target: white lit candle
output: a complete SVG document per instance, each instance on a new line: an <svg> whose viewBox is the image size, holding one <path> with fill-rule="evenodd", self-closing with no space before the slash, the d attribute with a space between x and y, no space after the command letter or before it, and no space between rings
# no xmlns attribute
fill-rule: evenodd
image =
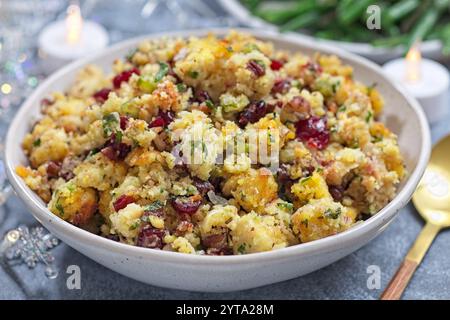
<svg viewBox="0 0 450 320"><path fill-rule="evenodd" d="M384 71L390 78L404 87L408 93L415 97L421 105L430 123L433 123L445 117L449 109L449 86L450 82L448 70L442 65L432 60L426 59L422 59L418 46L412 46L405 58L397 59L390 61L383 66Z"/></svg>
<svg viewBox="0 0 450 320"><path fill-rule="evenodd" d="M70 5L67 10L67 15L65 20L57 21L48 25L44 28L39 36L38 42L39 46L39 53L45 64L46 69L49 73L70 62L88 55L96 51L105 47L109 41L107 32L100 24L90 21L83 21L80 11L80 8L76 5Z"/></svg>

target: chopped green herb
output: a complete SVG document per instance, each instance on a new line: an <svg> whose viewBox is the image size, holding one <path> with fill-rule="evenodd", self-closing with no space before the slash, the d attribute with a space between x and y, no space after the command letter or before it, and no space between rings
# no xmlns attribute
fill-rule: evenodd
<svg viewBox="0 0 450 320"><path fill-rule="evenodd" d="M383 137L379 136L376 136L372 138L372 142L375 143L379 142L383 140Z"/></svg>
<svg viewBox="0 0 450 320"><path fill-rule="evenodd" d="M370 111L368 111L368 113L365 119L366 122L369 123L373 116L373 113Z"/></svg>
<svg viewBox="0 0 450 320"><path fill-rule="evenodd" d="M245 254L246 250L246 243L242 243L238 248L238 250L237 248L238 253L243 254Z"/></svg>
<svg viewBox="0 0 450 320"><path fill-rule="evenodd" d="M338 126L337 125L333 125L330 129L330 132L333 133L337 133L338 131Z"/></svg>
<svg viewBox="0 0 450 320"><path fill-rule="evenodd" d="M340 207L339 207L334 211L329 208L325 210L324 215L325 217L333 219L337 219L341 214L342 212Z"/></svg>
<svg viewBox="0 0 450 320"><path fill-rule="evenodd" d="M65 216L64 215L64 209L62 205L58 202L55 205L55 207L58 211L61 217Z"/></svg>
<svg viewBox="0 0 450 320"><path fill-rule="evenodd" d="M253 43L249 43L245 45L242 51L245 53L249 53L255 50L258 51L260 51L259 47L255 44Z"/></svg>
<svg viewBox="0 0 450 320"><path fill-rule="evenodd" d="M292 212L293 208L293 204L291 203L286 202L282 202L277 204L277 207L283 210L287 210L288 212Z"/></svg>
<svg viewBox="0 0 450 320"><path fill-rule="evenodd" d="M266 67L266 66L263 61L259 60L253 60L253 61L263 68L265 71Z"/></svg>
<svg viewBox="0 0 450 320"><path fill-rule="evenodd" d="M153 202L145 207L144 206L144 211L156 211L164 207L164 203L158 200L157 200Z"/></svg>
<svg viewBox="0 0 450 320"><path fill-rule="evenodd" d="M215 107L212 101L210 100L206 100L205 103L208 108L212 110L214 110Z"/></svg>
<svg viewBox="0 0 450 320"><path fill-rule="evenodd" d="M88 153L87 157L90 157L98 153L99 151L100 153L100 149L99 148L95 148L93 149Z"/></svg>
<svg viewBox="0 0 450 320"><path fill-rule="evenodd" d="M75 185L71 184L68 184L67 187L67 189L71 192L75 191L76 188Z"/></svg>
<svg viewBox="0 0 450 320"><path fill-rule="evenodd" d="M138 220L134 222L129 228L130 231L137 229L140 225L141 221L139 220Z"/></svg>
<svg viewBox="0 0 450 320"><path fill-rule="evenodd" d="M133 57L138 51L138 49L135 49L131 51L126 55L126 60L131 62L131 61Z"/></svg>
<svg viewBox="0 0 450 320"><path fill-rule="evenodd" d="M37 139L33 142L33 146L36 147L40 146L41 144L41 139L39 138Z"/></svg>
<svg viewBox="0 0 450 320"><path fill-rule="evenodd" d="M165 63L161 62L159 64L160 68L155 77L155 81L158 82L160 82L167 74L169 70L169 65Z"/></svg>
<svg viewBox="0 0 450 320"><path fill-rule="evenodd" d="M194 71L192 70L188 72L188 76L194 79L197 79L199 75L199 72L198 71Z"/></svg>
<svg viewBox="0 0 450 320"><path fill-rule="evenodd" d="M291 86L293 87L297 87L295 88L301 89L302 84L301 83L299 80L295 80L295 79L291 81Z"/></svg>
<svg viewBox="0 0 450 320"><path fill-rule="evenodd" d="M336 93L338 88L340 85L340 81L339 81L332 83L332 92L335 93Z"/></svg>
<svg viewBox="0 0 450 320"><path fill-rule="evenodd" d="M309 181L312 177L313 176L307 176L309 177L302 178L300 181L301 184L303 184Z"/></svg>
<svg viewBox="0 0 450 320"><path fill-rule="evenodd" d="M118 120L115 114L111 113L103 117L102 124L103 125L104 137L108 137L110 134L114 132L114 130L113 126L117 125L118 124Z"/></svg>
<svg viewBox="0 0 450 320"><path fill-rule="evenodd" d="M346 111L346 107L347 106L343 105L342 106L338 108L338 112L345 112Z"/></svg>
<svg viewBox="0 0 450 320"><path fill-rule="evenodd" d="M133 147L137 147L141 145L140 144L139 142L136 138L132 138L133 146Z"/></svg>
<svg viewBox="0 0 450 320"><path fill-rule="evenodd" d="M305 219L301 221L301 224L305 226L307 229L308 227L308 223L309 223L308 219Z"/></svg>
<svg viewBox="0 0 450 320"><path fill-rule="evenodd" d="M123 133L119 130L118 129L115 133L115 141L116 143L120 143L122 141Z"/></svg>
<svg viewBox="0 0 450 320"><path fill-rule="evenodd" d="M191 185L189 185L188 187L187 185L186 192L187 194L191 195L196 194L198 190L197 189L195 186Z"/></svg>
<svg viewBox="0 0 450 320"><path fill-rule="evenodd" d="M350 148L354 149L358 149L359 147L359 143L358 139L355 138L350 145Z"/></svg>
<svg viewBox="0 0 450 320"><path fill-rule="evenodd" d="M187 91L187 86L183 83L178 83L177 86L177 90L181 93L183 93Z"/></svg>

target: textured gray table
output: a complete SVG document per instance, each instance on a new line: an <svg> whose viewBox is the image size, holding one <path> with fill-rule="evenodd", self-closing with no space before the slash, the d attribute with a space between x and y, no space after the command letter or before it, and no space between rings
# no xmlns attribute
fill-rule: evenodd
<svg viewBox="0 0 450 320"><path fill-rule="evenodd" d="M402 260L424 224L410 203L400 213L396 220L376 239L361 249L347 257L327 267L308 275L281 283L245 291L220 294L186 292L155 287L140 283L117 274L92 261L63 243L53 250L60 274L54 281L45 278L42 265L31 271L24 265L16 266L12 269L13 275L0 268L0 299L228 299L377 299ZM450 229L440 234L417 271L404 295L404 299L450 299ZM5 205L6 215L5 220L0 226L0 235L22 223L32 225L36 223L18 197L12 196ZM78 265L81 269L81 290L68 290L66 284L68 275L65 271L69 265ZM378 265L381 271L381 289L368 289L367 284L368 275L367 268L371 265ZM439 123L434 125L432 129L433 142L450 132L450 115ZM109 25L105 17L100 17L104 25ZM6 128L0 128L2 132Z"/></svg>

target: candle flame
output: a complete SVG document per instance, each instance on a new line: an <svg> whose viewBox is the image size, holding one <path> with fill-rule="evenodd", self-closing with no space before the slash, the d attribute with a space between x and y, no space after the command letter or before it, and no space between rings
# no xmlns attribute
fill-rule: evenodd
<svg viewBox="0 0 450 320"><path fill-rule="evenodd" d="M421 57L421 53L419 48L419 44L414 44L410 49L407 54L406 57L407 66L406 73L406 78L408 82L414 83L418 81L421 77L420 73Z"/></svg>
<svg viewBox="0 0 450 320"><path fill-rule="evenodd" d="M66 25L67 30L66 37L66 42L72 45L78 43L80 40L81 33L83 21L80 10L80 7L77 5L70 5L67 10Z"/></svg>

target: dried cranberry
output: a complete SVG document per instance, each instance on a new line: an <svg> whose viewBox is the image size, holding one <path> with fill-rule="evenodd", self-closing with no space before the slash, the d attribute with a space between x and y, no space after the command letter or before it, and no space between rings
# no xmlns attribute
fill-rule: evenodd
<svg viewBox="0 0 450 320"><path fill-rule="evenodd" d="M61 169L61 164L54 161L49 161L49 162L46 169L47 175L50 178L55 178L59 176L59 173Z"/></svg>
<svg viewBox="0 0 450 320"><path fill-rule="evenodd" d="M114 88L119 89L122 83L123 82L127 82L133 74L135 74L139 75L140 73L139 69L135 68L131 68L133 69L126 70L119 74L114 77L113 82Z"/></svg>
<svg viewBox="0 0 450 320"><path fill-rule="evenodd" d="M171 111L160 111L158 115L160 117L165 121L165 124L166 126L172 122L173 122L175 118L175 114Z"/></svg>
<svg viewBox="0 0 450 320"><path fill-rule="evenodd" d="M331 185L333 186L329 186L329 191L331 195L336 202L340 202L343 198L344 194L344 191L342 187L341 186L337 186Z"/></svg>
<svg viewBox="0 0 450 320"><path fill-rule="evenodd" d="M117 155L115 150L113 146L108 146L104 148L101 151L102 154L112 161L116 161L117 159Z"/></svg>
<svg viewBox="0 0 450 320"><path fill-rule="evenodd" d="M109 146L111 146L115 144L115 143L119 143L121 141L117 141L117 139L116 132L112 132L109 137L107 141L105 142L104 147Z"/></svg>
<svg viewBox="0 0 450 320"><path fill-rule="evenodd" d="M123 130L125 130L128 124L129 120L127 116L120 116L120 128Z"/></svg>
<svg viewBox="0 0 450 320"><path fill-rule="evenodd" d="M100 90L95 93L94 93L93 97L98 103L102 103L106 101L108 99L109 95L109 94L112 90L108 88L105 88Z"/></svg>
<svg viewBox="0 0 450 320"><path fill-rule="evenodd" d="M213 185L208 181L204 181L200 179L194 177L193 184L197 189L202 196L203 196L209 192L207 191L214 191L215 189Z"/></svg>
<svg viewBox="0 0 450 320"><path fill-rule="evenodd" d="M124 143L121 143L117 145L116 149L117 155L117 159L120 160L124 160L131 150L131 146Z"/></svg>
<svg viewBox="0 0 450 320"><path fill-rule="evenodd" d="M172 205L175 210L179 213L192 215L193 214L197 211L201 204L201 200L197 200L193 201L191 199L187 198L178 197L172 200Z"/></svg>
<svg viewBox="0 0 450 320"><path fill-rule="evenodd" d="M165 122L163 118L159 116L155 118L149 125L150 128L159 127L164 127L166 123Z"/></svg>
<svg viewBox="0 0 450 320"><path fill-rule="evenodd" d="M202 103L209 100L211 101L211 98L207 91L201 90L200 90L196 92L195 96L195 100L200 103Z"/></svg>
<svg viewBox="0 0 450 320"><path fill-rule="evenodd" d="M249 123L254 123L256 122L263 117L264 117L267 112L267 107L265 101L261 100L259 101L250 103L248 107L243 111L240 114L238 122L241 128L243 128Z"/></svg>
<svg viewBox="0 0 450 320"><path fill-rule="evenodd" d="M273 59L270 66L272 70L276 71L280 70L283 66L284 64L283 62L279 60Z"/></svg>
<svg viewBox="0 0 450 320"><path fill-rule="evenodd" d="M125 195L120 195L116 200L113 205L113 206L116 212L124 208L129 204L135 202L135 198L133 196Z"/></svg>
<svg viewBox="0 0 450 320"><path fill-rule="evenodd" d="M140 231L138 235L136 245L142 247L154 249L160 249L164 246L164 242L163 239L166 233L164 230L154 228L150 225L145 225Z"/></svg>
<svg viewBox="0 0 450 320"><path fill-rule="evenodd" d="M271 93L274 94L280 93L281 94L286 93L290 88L290 82L287 80L281 79L277 79L279 80L276 80L271 90Z"/></svg>
<svg viewBox="0 0 450 320"><path fill-rule="evenodd" d="M125 159L128 154L131 150L131 146L128 145L124 143L119 142L115 133L112 133L109 139L105 144L105 146L101 149L101 153L105 156L112 161L123 160Z"/></svg>
<svg viewBox="0 0 450 320"><path fill-rule="evenodd" d="M259 78L260 77L265 75L265 69L263 65L258 61L256 60L250 60L247 64L247 69L251 71L255 76Z"/></svg>
<svg viewBox="0 0 450 320"><path fill-rule="evenodd" d="M296 125L296 132L297 138L306 143L309 147L321 150L325 148L328 145L330 137L329 132L327 128L327 123L326 118L322 117L313 116L303 120L299 120Z"/></svg>
<svg viewBox="0 0 450 320"><path fill-rule="evenodd" d="M169 111L159 111L158 115L149 125L150 128L155 127L164 127L171 123L175 119L175 115L173 112Z"/></svg>

